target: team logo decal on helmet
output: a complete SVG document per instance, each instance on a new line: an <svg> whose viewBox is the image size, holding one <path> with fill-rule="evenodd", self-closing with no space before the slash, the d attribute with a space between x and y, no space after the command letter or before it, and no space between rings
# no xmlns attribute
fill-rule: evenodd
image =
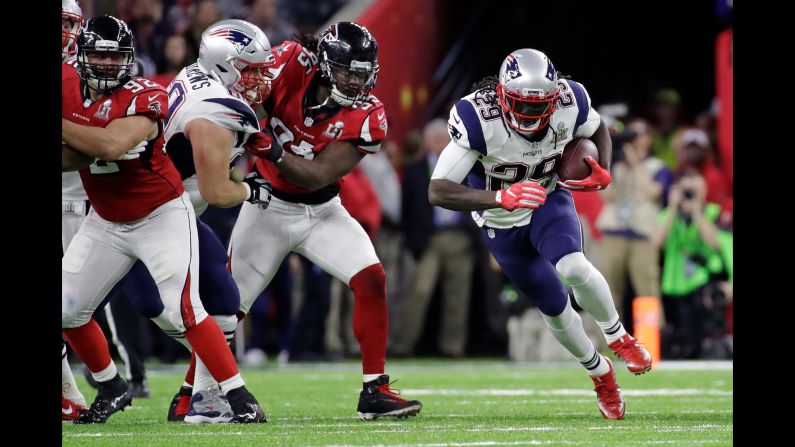
<svg viewBox="0 0 795 447"><path fill-rule="evenodd" d="M235 47L238 53L238 54L242 54L244 49L253 39L242 32L238 30L230 29L223 29L212 32L208 35L213 36L223 37L231 42Z"/></svg>
<svg viewBox="0 0 795 447"><path fill-rule="evenodd" d="M516 57L512 54L508 56L508 64L506 68L506 74L510 80L515 79L521 76L522 74L519 68L518 59L517 61Z"/></svg>
<svg viewBox="0 0 795 447"><path fill-rule="evenodd" d="M545 77L551 81L556 82L556 71L552 63L549 60L547 67L547 71Z"/></svg>

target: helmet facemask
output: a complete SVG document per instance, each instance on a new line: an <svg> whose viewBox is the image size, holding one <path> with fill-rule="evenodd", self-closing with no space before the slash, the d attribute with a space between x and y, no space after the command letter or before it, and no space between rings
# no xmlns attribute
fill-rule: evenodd
<svg viewBox="0 0 795 447"><path fill-rule="evenodd" d="M498 84L496 88L501 107L508 118L506 122L512 128L523 133L534 133L543 129L548 123L555 110L559 92L559 86L547 94L539 90L524 89L521 93L508 89L502 84Z"/></svg>
<svg viewBox="0 0 795 447"><path fill-rule="evenodd" d="M120 49L117 41L97 40L92 49L84 49L78 53L78 64L81 76L92 90L108 95L125 83L130 79L134 65L134 55L132 49ZM89 54L93 55L90 59L94 59L96 55L110 55L112 59L116 59L120 62L102 63L90 62Z"/></svg>
<svg viewBox="0 0 795 447"><path fill-rule="evenodd" d="M344 107L351 107L354 103L365 99L370 95L370 91L375 85L379 68L378 63L363 62L352 60L349 66L328 59L328 55L324 54L320 66L323 76L328 79L331 84L331 98L340 105Z"/></svg>
<svg viewBox="0 0 795 447"><path fill-rule="evenodd" d="M240 71L240 78L231 88L240 94L252 107L263 102L270 94L272 81L273 76L268 69L272 66L273 60L267 62L257 63L249 62L239 58L234 64L234 67Z"/></svg>
<svg viewBox="0 0 795 447"><path fill-rule="evenodd" d="M77 38L82 22L82 17L74 13L62 11L62 57L64 58L76 54L77 50Z"/></svg>

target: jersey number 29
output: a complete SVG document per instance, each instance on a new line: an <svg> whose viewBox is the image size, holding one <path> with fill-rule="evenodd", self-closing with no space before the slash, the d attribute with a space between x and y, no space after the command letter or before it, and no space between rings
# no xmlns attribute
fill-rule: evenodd
<svg viewBox="0 0 795 447"><path fill-rule="evenodd" d="M491 167L491 172L507 178L498 178L490 176L486 176L486 189L493 191L504 189L515 183L526 180L537 182L548 179L554 171L555 164L562 158L562 153L557 153L541 160L534 165L531 172L531 167L524 163L519 162L498 164Z"/></svg>

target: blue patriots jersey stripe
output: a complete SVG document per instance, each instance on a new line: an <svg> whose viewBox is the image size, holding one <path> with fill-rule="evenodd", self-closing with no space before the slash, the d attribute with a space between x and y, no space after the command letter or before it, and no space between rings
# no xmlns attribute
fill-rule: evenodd
<svg viewBox="0 0 795 447"><path fill-rule="evenodd" d="M485 171L483 165L480 163L475 163L475 164L466 176L469 187L477 189L484 190L485 188Z"/></svg>
<svg viewBox="0 0 795 447"><path fill-rule="evenodd" d="M486 144L478 116L473 105L469 101L462 99L457 102L455 106L467 132L469 142L471 149L476 150L483 155L487 154Z"/></svg>
<svg viewBox="0 0 795 447"><path fill-rule="evenodd" d="M587 98L582 85L574 81L569 80L568 83L575 97L578 109L578 113L573 132L575 136L578 129L587 119L590 108Z"/></svg>
<svg viewBox="0 0 795 447"><path fill-rule="evenodd" d="M237 119L243 124L248 123L254 128L259 129L258 121L254 112L248 105L241 101L230 98L211 98L207 99L204 99L204 101L223 105L237 112L241 116Z"/></svg>

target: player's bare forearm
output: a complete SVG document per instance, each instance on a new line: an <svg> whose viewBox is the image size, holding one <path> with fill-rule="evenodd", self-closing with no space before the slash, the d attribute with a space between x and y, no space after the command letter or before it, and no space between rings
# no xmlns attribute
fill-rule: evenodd
<svg viewBox="0 0 795 447"><path fill-rule="evenodd" d="M611 162L612 152L612 141L607 126L602 119L599 126L593 135L589 138L594 142L597 147L599 158L599 165L609 170Z"/></svg>
<svg viewBox="0 0 795 447"><path fill-rule="evenodd" d="M74 150L69 145L62 144L62 172L75 171L85 168L94 162L94 157L91 157Z"/></svg>
<svg viewBox="0 0 795 447"><path fill-rule="evenodd" d="M153 119L142 116L131 116L114 120L103 128L78 124L62 118L62 140L76 150L86 155L108 161L115 160L144 140L154 137L157 133L157 125Z"/></svg>
<svg viewBox="0 0 795 447"><path fill-rule="evenodd" d="M336 141L331 143L312 160L285 152L282 161L276 165L281 173L288 179L298 185L311 190L317 190L328 185L352 171L364 155L357 151L351 143L346 141Z"/></svg>
<svg viewBox="0 0 795 447"><path fill-rule="evenodd" d="M232 148L235 142L235 134L230 130L222 127L208 120L199 119L189 122L185 129L185 134L191 143L195 167L201 195L211 205L223 208L231 207L243 202L247 196L247 189L241 184L230 179L229 170L229 162Z"/></svg>
<svg viewBox="0 0 795 447"><path fill-rule="evenodd" d="M444 179L433 179L430 183L428 191L428 196L429 202L433 205L457 211L466 211L490 209L499 207L495 199L495 192L476 189Z"/></svg>

